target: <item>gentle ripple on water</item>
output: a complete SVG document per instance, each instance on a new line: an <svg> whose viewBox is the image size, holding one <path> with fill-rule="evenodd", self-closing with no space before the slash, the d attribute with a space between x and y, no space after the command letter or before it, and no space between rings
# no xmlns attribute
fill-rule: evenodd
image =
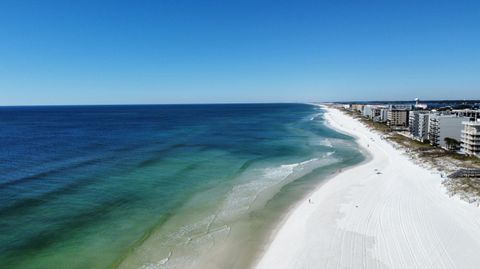
<svg viewBox="0 0 480 269"><path fill-rule="evenodd" d="M0 264L5 268L177 268L227 266L241 268L260 248L266 233L295 200L299 199L323 177L341 167L357 163L363 158L356 148L351 138L328 129L322 122L322 111L313 106L301 104L257 104L253 105L109 106L45 107L18 107L0 108L0 248Z"/></svg>

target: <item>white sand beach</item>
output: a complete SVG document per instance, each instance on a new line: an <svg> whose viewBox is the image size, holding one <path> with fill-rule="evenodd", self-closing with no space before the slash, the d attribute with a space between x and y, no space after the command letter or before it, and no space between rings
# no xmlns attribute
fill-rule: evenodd
<svg viewBox="0 0 480 269"><path fill-rule="evenodd" d="M439 174L416 165L402 152L354 119L335 109L327 109L326 118L332 127L342 132L355 136L359 145L369 152L372 158L367 162L338 174L320 187L291 213L281 227L257 265L258 269L305 268L456 268L469 269L480 268L480 208L448 195L441 183L442 179Z"/></svg>

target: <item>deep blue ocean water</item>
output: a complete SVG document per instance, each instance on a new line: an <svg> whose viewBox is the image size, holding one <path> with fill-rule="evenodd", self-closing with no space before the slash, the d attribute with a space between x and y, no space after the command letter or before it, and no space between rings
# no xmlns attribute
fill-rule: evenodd
<svg viewBox="0 0 480 269"><path fill-rule="evenodd" d="M304 104L236 104L232 105L185 105L0 107L0 268L200 268L211 260L206 258L212 255L229 257L223 261L217 257L217 264L231 268L243 268L262 242L260 234L265 234L287 209L328 175L343 167L355 164L363 160L352 139L325 127L320 107ZM219 248L238 254L230 256L226 253L218 254ZM246 247L253 251L240 251Z"/></svg>

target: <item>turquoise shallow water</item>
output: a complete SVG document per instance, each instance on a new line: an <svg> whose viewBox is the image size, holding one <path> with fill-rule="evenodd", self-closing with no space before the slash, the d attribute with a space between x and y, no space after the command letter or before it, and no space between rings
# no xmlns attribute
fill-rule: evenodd
<svg viewBox="0 0 480 269"><path fill-rule="evenodd" d="M245 268L260 253L270 233L285 212L329 175L341 168L359 163L363 158L352 139L327 128L323 123L322 112L319 107L303 104L242 104L234 105L122 106L25 107L0 108L0 263L3 268Z"/></svg>

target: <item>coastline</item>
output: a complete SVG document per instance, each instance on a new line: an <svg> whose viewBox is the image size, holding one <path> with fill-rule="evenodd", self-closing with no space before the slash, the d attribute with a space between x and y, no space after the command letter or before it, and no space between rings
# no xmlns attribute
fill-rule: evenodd
<svg viewBox="0 0 480 269"><path fill-rule="evenodd" d="M354 137L360 148L367 153L367 160L359 164L344 170L325 181L306 199L297 204L281 224L263 255L258 261L255 268L367 268L477 268L480 264L480 258L474 254L474 249L480 249L480 209L457 199L449 197L441 185L441 178L439 174L415 164L389 143L356 120L334 109L322 107L326 110L325 117L329 127Z"/></svg>
<svg viewBox="0 0 480 269"><path fill-rule="evenodd" d="M330 128L324 128L324 123L315 121L315 117L320 115L318 107L302 104L301 110L302 116L295 119L295 129L307 130L308 138L299 135L299 142L305 142L306 151L294 160L288 161L284 160L268 161L241 173L242 178L228 188L227 195L221 200L214 199L219 207L205 213L198 210L200 203L205 197L202 192L188 199L185 208L197 208L193 211L187 211L182 216L183 208L164 223L160 229L156 230L131 253L125 256L116 268L137 268L143 266L151 266L155 268L251 268L261 256L273 237L291 212L315 189L325 181L334 176L340 171L351 167L365 160L364 156L358 152L352 138L339 135ZM186 239L180 243L180 247L163 248L161 243L166 241L161 236L172 234L181 227L180 232L185 233L181 223L192 223L201 228L187 234ZM208 218L193 220L183 220L196 214ZM336 143L341 143L340 147L333 147L329 139L334 139ZM242 212L238 211L229 218L229 212L244 208ZM248 201L248 207L242 207L241 201ZM308 131L319 126L318 133ZM257 193L253 196L244 196L253 194L252 187ZM215 194L215 189L210 189L210 194ZM292 144L292 148L297 149L297 144ZM263 184L268 188L261 188Z"/></svg>

